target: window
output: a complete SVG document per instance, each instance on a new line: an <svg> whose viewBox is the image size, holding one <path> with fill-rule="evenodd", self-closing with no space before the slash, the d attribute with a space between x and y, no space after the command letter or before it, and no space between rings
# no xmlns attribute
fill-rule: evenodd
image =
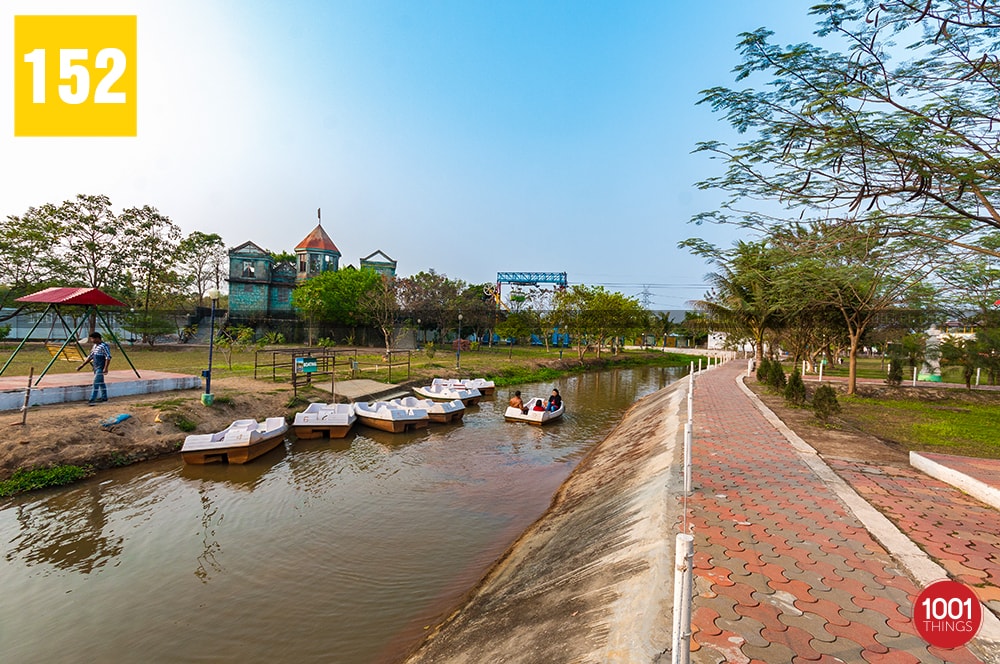
<svg viewBox="0 0 1000 664"><path fill-rule="evenodd" d="M247 260L248 261L243 261L243 265L242 274L243 278L248 278L252 279L255 278L255 262Z"/></svg>
<svg viewBox="0 0 1000 664"><path fill-rule="evenodd" d="M301 255L299 259L299 267L298 272L302 273L306 272L307 268L307 264L305 255Z"/></svg>
<svg viewBox="0 0 1000 664"><path fill-rule="evenodd" d="M317 255L309 255L309 273L317 273L321 272L321 257Z"/></svg>

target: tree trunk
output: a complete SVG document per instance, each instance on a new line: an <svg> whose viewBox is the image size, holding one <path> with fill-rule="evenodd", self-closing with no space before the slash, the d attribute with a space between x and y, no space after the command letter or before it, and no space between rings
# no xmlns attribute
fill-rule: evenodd
<svg viewBox="0 0 1000 664"><path fill-rule="evenodd" d="M849 372L847 394L852 395L856 394L857 369L857 352L862 331L850 331Z"/></svg>

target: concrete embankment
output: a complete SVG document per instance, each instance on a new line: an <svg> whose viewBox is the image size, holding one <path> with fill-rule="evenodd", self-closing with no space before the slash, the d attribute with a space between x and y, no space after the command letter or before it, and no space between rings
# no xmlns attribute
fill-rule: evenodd
<svg viewBox="0 0 1000 664"><path fill-rule="evenodd" d="M682 512L678 497L682 482L680 464L674 459L683 442L682 413L688 381L683 381L638 401L627 413L621 424L582 461L554 498L551 508L511 546L459 609L431 634L406 661L412 664L436 662L655 662L669 645L671 632L673 540Z"/></svg>

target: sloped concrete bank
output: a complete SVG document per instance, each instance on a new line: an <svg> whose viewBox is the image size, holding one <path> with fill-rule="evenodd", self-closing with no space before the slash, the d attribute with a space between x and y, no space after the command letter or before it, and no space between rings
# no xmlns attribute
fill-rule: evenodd
<svg viewBox="0 0 1000 664"><path fill-rule="evenodd" d="M626 414L621 424L581 462L557 493L549 510L512 545L459 608L406 659L409 664L507 662L655 662L670 644L671 630L672 578L674 537L682 512L678 497L682 483L680 463L674 460L683 443L682 410L688 381L682 381L638 401Z"/></svg>

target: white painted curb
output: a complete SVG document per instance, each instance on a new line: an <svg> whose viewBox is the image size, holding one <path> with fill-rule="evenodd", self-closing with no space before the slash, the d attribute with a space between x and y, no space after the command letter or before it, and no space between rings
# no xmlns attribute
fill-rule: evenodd
<svg viewBox="0 0 1000 664"><path fill-rule="evenodd" d="M945 466L916 452L910 451L909 458L911 466L931 476L954 486L962 491L996 509L1000 509L1000 490L972 477Z"/></svg>

